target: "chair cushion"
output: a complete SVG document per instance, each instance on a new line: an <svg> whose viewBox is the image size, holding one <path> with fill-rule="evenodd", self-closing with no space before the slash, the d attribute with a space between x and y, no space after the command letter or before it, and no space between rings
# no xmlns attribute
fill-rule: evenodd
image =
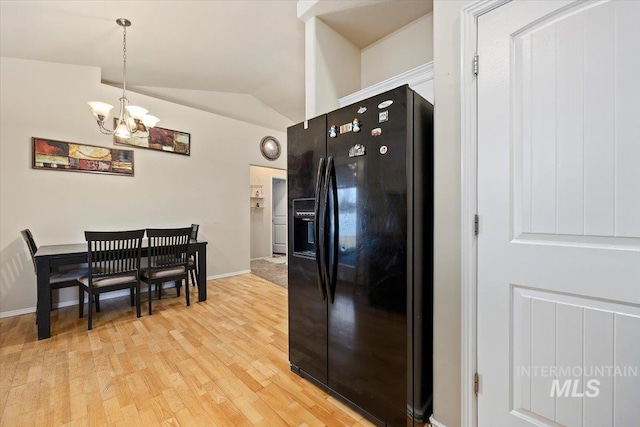
<svg viewBox="0 0 640 427"><path fill-rule="evenodd" d="M130 274L128 275L110 277L98 278L94 278L92 283L93 287L97 287L114 285L126 283L130 282L134 282L137 280L135 274ZM84 285L89 286L89 277L90 276L86 275L79 278L78 280L84 284Z"/></svg>
<svg viewBox="0 0 640 427"><path fill-rule="evenodd" d="M185 272L184 266L174 267L152 271L150 275L148 269L142 271L143 277L152 279L156 278L160 278L173 276L181 274Z"/></svg>
<svg viewBox="0 0 640 427"><path fill-rule="evenodd" d="M82 269L77 269L64 271L55 273L51 273L49 282L52 284L56 284L69 281L79 280L80 277L88 274L88 268L84 268Z"/></svg>

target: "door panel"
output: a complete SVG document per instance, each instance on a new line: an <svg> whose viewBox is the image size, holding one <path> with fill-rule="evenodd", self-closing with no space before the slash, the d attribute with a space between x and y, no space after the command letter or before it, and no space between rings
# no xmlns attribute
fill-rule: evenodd
<svg viewBox="0 0 640 427"><path fill-rule="evenodd" d="M387 108L390 120L380 124L378 118L378 103L392 97L387 93L383 98L377 97L329 114L328 123L341 126L357 118L363 123L361 132L346 132L328 140L328 155L334 159L336 175L338 207L337 237L338 241L337 272L334 303L328 305L329 329L329 386L379 419L393 426L406 425L407 397L407 224L406 127L407 121L406 88L401 88L394 92L394 103ZM365 146L365 155L349 157L349 152L357 143ZM371 129L382 128L382 135L375 137L371 136ZM381 155L380 148L387 145L388 151ZM361 114L357 112L360 107L366 107L367 111ZM329 229L336 230L336 224L332 222ZM337 208L330 202L329 210Z"/></svg>
<svg viewBox="0 0 640 427"><path fill-rule="evenodd" d="M630 117L631 111L637 116L640 85L635 73L640 64L636 43L640 36L640 2L554 2L514 1L478 18L478 52L481 63L478 79L478 208L481 224L478 240L478 370L482 379L478 401L478 424L497 426L561 425L578 426L633 425L640 417L640 394L640 345L638 338L640 331L640 203L640 121Z"/></svg>
<svg viewBox="0 0 640 427"><path fill-rule="evenodd" d="M272 203L273 201L272 222L272 252L276 254L286 254L286 239L287 235L286 231L287 220L286 180L280 179L272 179L273 186Z"/></svg>
<svg viewBox="0 0 640 427"><path fill-rule="evenodd" d="M327 383L327 308L326 301L318 291L318 270L315 259L306 258L294 255L294 240L293 201L299 199L311 199L315 197L316 174L319 160L326 155L326 116L322 116L309 120L307 130L302 123L288 129L287 165L288 171L288 244L291 249L288 254L288 293L289 315L289 361L322 382ZM302 230L306 236L306 230Z"/></svg>

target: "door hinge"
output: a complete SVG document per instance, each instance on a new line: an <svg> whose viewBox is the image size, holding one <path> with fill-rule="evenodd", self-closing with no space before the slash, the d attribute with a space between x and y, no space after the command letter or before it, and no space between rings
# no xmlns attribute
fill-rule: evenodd
<svg viewBox="0 0 640 427"><path fill-rule="evenodd" d="M475 396L478 396L479 390L479 377L478 373L474 373L473 380L473 389Z"/></svg>
<svg viewBox="0 0 640 427"><path fill-rule="evenodd" d="M476 214L474 216L474 232L475 236L478 236L479 234L479 216L480 215Z"/></svg>
<svg viewBox="0 0 640 427"><path fill-rule="evenodd" d="M475 75L478 75L479 67L479 57L477 53L475 53L473 59L473 71Z"/></svg>

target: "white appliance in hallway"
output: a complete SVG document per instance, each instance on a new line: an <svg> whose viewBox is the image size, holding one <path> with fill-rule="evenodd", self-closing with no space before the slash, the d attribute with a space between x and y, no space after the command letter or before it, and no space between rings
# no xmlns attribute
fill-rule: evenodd
<svg viewBox="0 0 640 427"><path fill-rule="evenodd" d="M273 254L286 254L287 227L287 200L286 195L287 187L286 180L273 177L272 180L272 250Z"/></svg>

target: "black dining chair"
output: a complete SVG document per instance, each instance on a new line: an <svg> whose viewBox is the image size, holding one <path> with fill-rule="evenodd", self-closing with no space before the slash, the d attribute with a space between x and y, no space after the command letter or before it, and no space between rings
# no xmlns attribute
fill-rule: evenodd
<svg viewBox="0 0 640 427"><path fill-rule="evenodd" d="M198 272L197 259L196 254L193 253L189 255L189 259L188 268L191 276L192 286L200 285L197 279L198 277ZM192 241L196 241L198 236L199 226L198 224L192 224L191 227L191 237L190 237Z"/></svg>
<svg viewBox="0 0 640 427"><path fill-rule="evenodd" d="M88 248L89 273L79 279L80 288L79 293L79 317L83 318L84 304L84 294L88 293L90 302L95 297L97 301L101 293L124 289L130 289L131 306L135 304L137 317L141 317L140 302L140 273L141 245L145 230L133 230L129 231L111 231L107 232L95 231L86 231L85 236ZM92 330L92 304L88 303L88 330Z"/></svg>
<svg viewBox="0 0 640 427"><path fill-rule="evenodd" d="M188 286L189 275L188 270L189 254L188 252L192 229L188 228L158 229L147 229L148 245L148 255L146 265L143 269L141 278L148 286L148 295L149 315L152 315L152 299L151 286L156 285L160 299L162 295L162 284L168 282L175 281L177 296L180 296L180 289L184 279L185 285L186 305L190 306L190 294Z"/></svg>
<svg viewBox="0 0 640 427"><path fill-rule="evenodd" d="M72 268L74 269L60 270L61 271L55 270L50 272L49 284L51 289L50 306L51 310L53 308L52 295L54 289L60 289L70 287L78 286L78 278L86 274L88 270L85 268ZM34 239L33 235L29 229L23 229L21 234L26 243L30 253L36 275L37 275L37 267L35 257L38 248ZM39 308L36 304L36 310Z"/></svg>

